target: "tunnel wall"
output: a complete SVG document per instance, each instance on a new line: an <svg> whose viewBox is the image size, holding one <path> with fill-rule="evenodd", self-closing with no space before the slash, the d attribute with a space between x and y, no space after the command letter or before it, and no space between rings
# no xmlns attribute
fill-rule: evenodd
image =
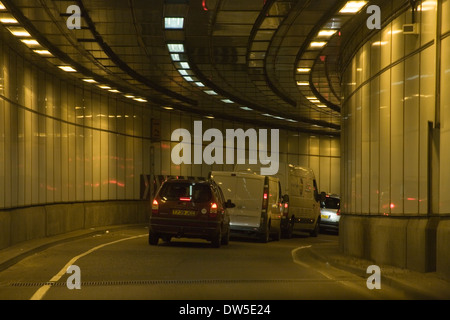
<svg viewBox="0 0 450 320"><path fill-rule="evenodd" d="M436 271L445 277L450 277L450 262L448 250L450 207L449 193L450 189L450 153L448 147L450 140L450 91L450 1L421 1L415 16L420 31L418 35L403 35L402 26L413 21L411 9L392 15L391 21L386 21L380 31L372 32L351 58L344 73L343 84L344 99L343 106L342 163L342 217L341 249L348 254L371 259L378 263L389 264L423 272Z"/></svg>
<svg viewBox="0 0 450 320"><path fill-rule="evenodd" d="M210 170L232 170L234 165L174 165L171 160L171 150L178 142L171 142L171 133L178 128L193 130L193 122L199 120L203 122L203 131L213 127L222 130L236 128L254 128L250 124L208 119L190 114L165 110L160 105L136 103L117 94L109 93L60 70L46 60L33 53L0 25L0 249L25 241L98 225L141 222L145 219L148 208L141 200L143 195L142 175L178 175L207 177ZM280 161L314 168L321 189L327 192L340 193L340 140L336 137L311 135L304 133L280 129ZM159 122L157 136L153 130L156 122Z"/></svg>

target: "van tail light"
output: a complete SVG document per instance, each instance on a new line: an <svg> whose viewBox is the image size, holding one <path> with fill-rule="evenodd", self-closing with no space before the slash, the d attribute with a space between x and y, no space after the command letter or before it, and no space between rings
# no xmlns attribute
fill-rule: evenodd
<svg viewBox="0 0 450 320"><path fill-rule="evenodd" d="M284 217L285 215L287 218L289 210L289 205L286 201L286 203L284 203L283 207L283 211Z"/></svg>
<svg viewBox="0 0 450 320"><path fill-rule="evenodd" d="M268 205L268 194L269 190L268 189L268 185L265 185L264 188L263 198L262 207L263 210L267 209Z"/></svg>
<svg viewBox="0 0 450 320"><path fill-rule="evenodd" d="M216 217L218 212L218 207L217 203L212 203L210 209L209 213L210 217Z"/></svg>
<svg viewBox="0 0 450 320"><path fill-rule="evenodd" d="M152 203L152 213L154 214L158 214L159 212L159 204L157 200L155 198Z"/></svg>

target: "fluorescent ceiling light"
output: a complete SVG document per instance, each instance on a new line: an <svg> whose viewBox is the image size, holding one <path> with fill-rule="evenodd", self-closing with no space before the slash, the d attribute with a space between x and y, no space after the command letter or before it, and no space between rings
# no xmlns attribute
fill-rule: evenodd
<svg viewBox="0 0 450 320"><path fill-rule="evenodd" d="M309 73L311 70L311 68L297 68L297 72L302 73Z"/></svg>
<svg viewBox="0 0 450 320"><path fill-rule="evenodd" d="M254 110L248 107L242 106L243 107L239 107L243 110L247 111L251 111Z"/></svg>
<svg viewBox="0 0 450 320"><path fill-rule="evenodd" d="M300 86L309 86L309 82L307 81L297 81L297 85Z"/></svg>
<svg viewBox="0 0 450 320"><path fill-rule="evenodd" d="M348 1L345 5L339 12L342 13L357 13L366 5L368 1Z"/></svg>
<svg viewBox="0 0 450 320"><path fill-rule="evenodd" d="M32 50L36 53L40 55L43 55L52 56L51 52L47 50Z"/></svg>
<svg viewBox="0 0 450 320"><path fill-rule="evenodd" d="M318 99L313 99L309 100L311 103L320 103L320 100Z"/></svg>
<svg viewBox="0 0 450 320"><path fill-rule="evenodd" d="M6 28L15 36L18 37L31 37L27 30L21 27L10 27Z"/></svg>
<svg viewBox="0 0 450 320"><path fill-rule="evenodd" d="M264 114L261 115L268 117L274 117L270 114L266 114L268 113Z"/></svg>
<svg viewBox="0 0 450 320"><path fill-rule="evenodd" d="M128 94L124 96L127 98L132 99L136 98L134 97L136 96L129 94Z"/></svg>
<svg viewBox="0 0 450 320"><path fill-rule="evenodd" d="M112 88L110 86L104 85L99 85L98 87L105 90L111 90Z"/></svg>
<svg viewBox="0 0 450 320"><path fill-rule="evenodd" d="M209 95L218 95L215 91L211 90L205 90L204 92L208 94Z"/></svg>
<svg viewBox="0 0 450 320"><path fill-rule="evenodd" d="M327 106L323 104L319 104L321 105L317 105L317 107L322 108L326 108Z"/></svg>
<svg viewBox="0 0 450 320"><path fill-rule="evenodd" d="M232 100L228 99L222 99L221 101L228 104L233 104L234 102Z"/></svg>
<svg viewBox="0 0 450 320"><path fill-rule="evenodd" d="M183 29L184 25L184 18L182 17L166 17L165 20L165 29Z"/></svg>
<svg viewBox="0 0 450 320"><path fill-rule="evenodd" d="M173 110L174 108L169 106L165 106L165 107L162 108L168 110Z"/></svg>
<svg viewBox="0 0 450 320"><path fill-rule="evenodd" d="M204 116L209 119L214 119L214 116L208 115L210 116Z"/></svg>
<svg viewBox="0 0 450 320"><path fill-rule="evenodd" d="M180 62L181 67L184 69L190 69L190 66L188 62Z"/></svg>
<svg viewBox="0 0 450 320"><path fill-rule="evenodd" d="M37 40L31 39L22 39L21 41L28 46L40 46L39 42Z"/></svg>
<svg viewBox="0 0 450 320"><path fill-rule="evenodd" d="M149 102L145 99L141 98L134 98L133 100L140 102Z"/></svg>
<svg viewBox="0 0 450 320"><path fill-rule="evenodd" d="M180 69L177 71L183 76L187 76L188 74L186 70Z"/></svg>
<svg viewBox="0 0 450 320"><path fill-rule="evenodd" d="M0 2L0 10L6 10L6 7L2 4L4 3Z"/></svg>
<svg viewBox="0 0 450 320"><path fill-rule="evenodd" d="M167 45L169 52L174 53L183 53L184 51L184 44L167 44Z"/></svg>
<svg viewBox="0 0 450 320"><path fill-rule="evenodd" d="M328 42L320 41L314 41L310 43L310 46L316 48L320 48L324 47L327 43Z"/></svg>
<svg viewBox="0 0 450 320"><path fill-rule="evenodd" d="M18 22L15 18L11 17L3 17L5 18L0 18L0 22L4 24L17 24Z"/></svg>
<svg viewBox="0 0 450 320"><path fill-rule="evenodd" d="M116 93L120 93L120 91L116 89L112 89L107 91L110 91L108 92Z"/></svg>
<svg viewBox="0 0 450 320"><path fill-rule="evenodd" d="M83 79L84 82L91 83L96 83L98 82L93 79Z"/></svg>
<svg viewBox="0 0 450 320"><path fill-rule="evenodd" d="M205 85L201 82L195 82L195 84L199 87L205 87Z"/></svg>
<svg viewBox="0 0 450 320"><path fill-rule="evenodd" d="M193 82L194 80L192 77L188 76L187 76L182 77L187 81L189 82Z"/></svg>
<svg viewBox="0 0 450 320"><path fill-rule="evenodd" d="M290 122L297 123L298 121L291 119L286 119L286 121Z"/></svg>
<svg viewBox="0 0 450 320"><path fill-rule="evenodd" d="M171 57L173 61L180 61L181 59L179 54L171 54Z"/></svg>
<svg viewBox="0 0 450 320"><path fill-rule="evenodd" d="M318 36L321 37L330 37L334 35L337 31L338 30L324 30L326 29L319 31Z"/></svg>
<svg viewBox="0 0 450 320"><path fill-rule="evenodd" d="M318 98L314 96L307 96L309 97L305 97L309 100L315 100Z"/></svg>
<svg viewBox="0 0 450 320"><path fill-rule="evenodd" d="M70 66L58 66L60 69L66 72L77 72L77 70L76 70Z"/></svg>

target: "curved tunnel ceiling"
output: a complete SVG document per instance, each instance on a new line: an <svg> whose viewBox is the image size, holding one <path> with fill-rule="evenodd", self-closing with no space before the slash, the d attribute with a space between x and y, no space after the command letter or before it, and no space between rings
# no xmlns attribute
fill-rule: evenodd
<svg viewBox="0 0 450 320"><path fill-rule="evenodd" d="M3 0L4 9L0 13L12 15L18 22L12 24L4 23L5 27L10 29L22 26L36 42L25 44L32 50L38 50L50 62L57 66L70 66L75 77L108 90L154 107L190 112L207 117L241 121L246 123L310 133L336 136L340 134L340 82L337 64L340 45L341 27L356 15L338 13L347 1L335 0L95 0L62 1L58 0ZM69 29L66 24L71 15L66 11L73 4L81 9L81 29ZM322 30L333 31L324 37L319 34ZM167 20L174 25L165 25L166 18L184 18ZM312 47L312 43L323 43L317 48Z"/></svg>

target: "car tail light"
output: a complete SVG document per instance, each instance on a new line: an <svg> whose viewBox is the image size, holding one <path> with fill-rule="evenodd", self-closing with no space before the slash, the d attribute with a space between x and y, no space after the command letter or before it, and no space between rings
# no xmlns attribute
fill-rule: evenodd
<svg viewBox="0 0 450 320"><path fill-rule="evenodd" d="M155 198L152 203L152 213L157 214L159 213L159 204L157 200Z"/></svg>
<svg viewBox="0 0 450 320"><path fill-rule="evenodd" d="M339 217L340 213L340 209L337 210L337 214Z"/></svg>
<svg viewBox="0 0 450 320"><path fill-rule="evenodd" d="M210 217L216 217L217 215L218 209L218 205L216 203L212 203L210 208L209 215L210 213Z"/></svg>
<svg viewBox="0 0 450 320"><path fill-rule="evenodd" d="M191 198L189 197L180 197L179 200L182 201L190 202L191 200Z"/></svg>

